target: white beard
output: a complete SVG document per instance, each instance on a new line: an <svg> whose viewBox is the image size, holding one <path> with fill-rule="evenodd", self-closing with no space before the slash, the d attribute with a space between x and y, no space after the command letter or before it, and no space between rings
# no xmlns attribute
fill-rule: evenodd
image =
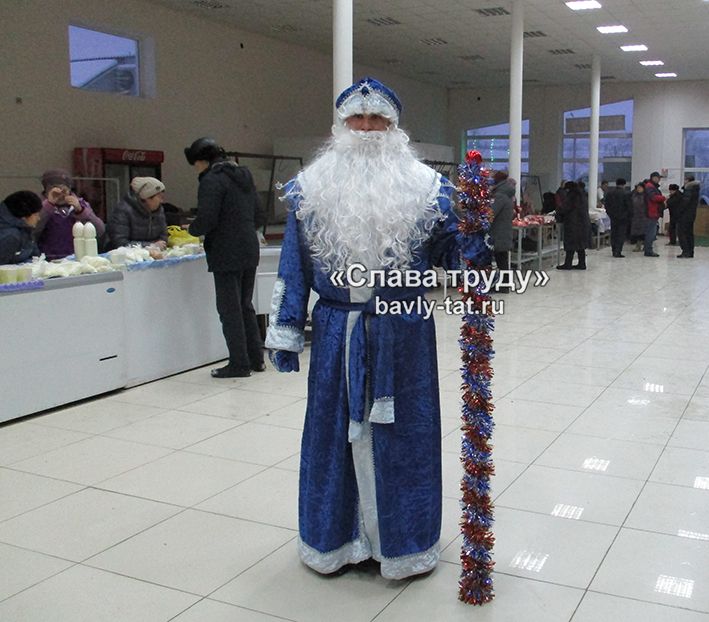
<svg viewBox="0 0 709 622"><path fill-rule="evenodd" d="M356 132L343 127L335 127L331 138L320 154L298 177L302 193L297 215L303 222L306 239L314 258L324 271L344 270L354 262L362 263L369 268L404 269L412 263L414 253L429 236L432 228L442 217L437 203L441 179L433 170L419 162L408 143L408 136L396 126L381 132Z"/></svg>

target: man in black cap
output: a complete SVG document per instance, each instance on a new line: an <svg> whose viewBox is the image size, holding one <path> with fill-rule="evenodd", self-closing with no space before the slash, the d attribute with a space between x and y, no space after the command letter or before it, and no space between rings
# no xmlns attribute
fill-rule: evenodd
<svg viewBox="0 0 709 622"><path fill-rule="evenodd" d="M683 252L677 258L690 258L694 257L694 236L693 229L699 202L700 188L700 183L696 181L693 175L686 175L683 191L683 199L680 209L677 228L679 243Z"/></svg>
<svg viewBox="0 0 709 622"><path fill-rule="evenodd" d="M228 160L222 147L212 138L205 137L197 140L184 150L188 163L194 167L199 176L198 209L196 218L189 226L189 234L203 237L208 267L214 276L217 308L229 354L229 361L226 366L212 370L211 375L216 378L243 377L251 376L251 371L264 371L263 346L252 301L260 250L256 230L264 224L264 217L250 171Z"/></svg>

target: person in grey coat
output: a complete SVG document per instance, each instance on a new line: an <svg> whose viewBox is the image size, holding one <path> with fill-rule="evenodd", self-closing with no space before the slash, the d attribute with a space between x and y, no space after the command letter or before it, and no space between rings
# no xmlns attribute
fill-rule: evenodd
<svg viewBox="0 0 709 622"><path fill-rule="evenodd" d="M586 257L585 250L588 245L590 237L590 219L588 209L588 200L575 182L567 182L565 186L566 195L562 204L557 210L557 215L561 216L563 224L564 248L566 254L564 263L556 267L560 270L568 270L573 269L586 270ZM578 254L578 264L572 265L574 253Z"/></svg>
<svg viewBox="0 0 709 622"><path fill-rule="evenodd" d="M226 159L225 151L213 138L203 137L184 150L187 161L197 171L199 180L197 217L189 226L189 234L203 236L208 268L214 277L217 308L229 354L229 362L226 366L210 371L214 378L247 377L254 371L265 371L263 345L252 301L260 250L256 230L264 224L265 219L250 170Z"/></svg>
<svg viewBox="0 0 709 622"><path fill-rule="evenodd" d="M505 171L498 171L493 175L494 186L491 192L491 208L494 214L489 233L492 240L497 271L509 269L509 252L512 248L513 234L512 222L514 211L515 181L509 177ZM499 293L508 293L510 288L498 285L494 289Z"/></svg>
<svg viewBox="0 0 709 622"><path fill-rule="evenodd" d="M166 248L168 236L167 227L164 211L162 207L163 194L165 187L163 183L155 178L149 177L136 177L131 181L130 190L112 211L108 221L107 230L110 242L112 248L137 244L143 246L155 245L162 249Z"/></svg>

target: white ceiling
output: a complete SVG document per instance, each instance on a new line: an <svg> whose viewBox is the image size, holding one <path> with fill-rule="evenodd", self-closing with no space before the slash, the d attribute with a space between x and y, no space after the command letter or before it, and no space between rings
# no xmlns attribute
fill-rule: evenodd
<svg viewBox="0 0 709 622"><path fill-rule="evenodd" d="M603 9L575 12L567 8L563 0L524 0L525 32L541 31L545 36L526 36L524 47L524 80L531 84L589 83L592 54L600 54L603 78L621 81L659 80L653 76L658 71L675 71L681 80L709 79L709 0L599 0ZM354 0L354 61L358 64L386 68L401 75L450 88L465 88L471 86L503 86L509 83L510 34L512 21L510 0ZM332 0L150 0L170 7L271 37L317 49L330 55L332 47ZM601 35L596 26L622 24L630 31L624 34ZM619 45L645 42L648 52L622 52ZM483 17L477 9L501 8L511 14ZM642 67L639 60L664 60L664 67ZM444 44L426 45L422 40L441 39ZM552 54L549 50L574 50L569 54ZM380 26L368 20L394 22Z"/></svg>

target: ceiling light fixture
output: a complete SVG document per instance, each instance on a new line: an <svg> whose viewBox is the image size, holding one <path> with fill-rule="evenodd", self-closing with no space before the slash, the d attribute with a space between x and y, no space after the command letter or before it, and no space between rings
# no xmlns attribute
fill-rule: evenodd
<svg viewBox="0 0 709 622"><path fill-rule="evenodd" d="M646 45L642 44L635 44L633 45L627 45L621 46L621 50L626 51L624 52L643 51L647 51L648 49Z"/></svg>
<svg viewBox="0 0 709 622"><path fill-rule="evenodd" d="M644 61L640 61L640 64L644 66L660 66L664 65L664 62L660 60L648 60Z"/></svg>
<svg viewBox="0 0 709 622"><path fill-rule="evenodd" d="M600 9L603 6L595 0L578 0L576 1L565 2L566 6L575 11L582 10Z"/></svg>
<svg viewBox="0 0 709 622"><path fill-rule="evenodd" d="M656 73L655 76L659 78L673 78L677 77L677 74L673 72L670 72L666 73Z"/></svg>
<svg viewBox="0 0 709 622"><path fill-rule="evenodd" d="M610 26L600 26L596 28L600 33L604 34L627 33L628 29L622 25L614 25Z"/></svg>

